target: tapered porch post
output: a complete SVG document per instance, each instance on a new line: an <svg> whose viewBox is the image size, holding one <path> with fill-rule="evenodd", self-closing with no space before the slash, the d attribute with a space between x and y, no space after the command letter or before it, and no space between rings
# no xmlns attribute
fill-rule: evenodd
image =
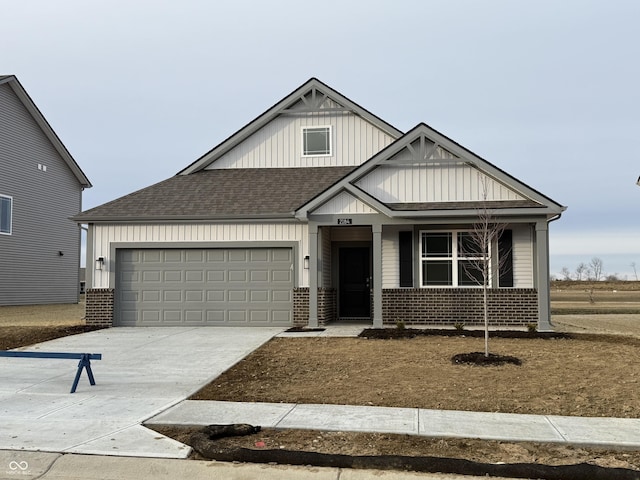
<svg viewBox="0 0 640 480"><path fill-rule="evenodd" d="M373 253L372 257L373 267L373 279L372 283L373 303L373 328L383 328L382 303L382 225L372 225L372 245Z"/></svg>
<svg viewBox="0 0 640 480"><path fill-rule="evenodd" d="M536 248L538 303L538 331L552 331L553 327L550 317L550 299L549 294L550 290L549 275L549 246L548 225L546 220L536 222Z"/></svg>
<svg viewBox="0 0 640 480"><path fill-rule="evenodd" d="M309 309L309 317L308 326L312 328L318 327L318 226L314 224L309 224Z"/></svg>

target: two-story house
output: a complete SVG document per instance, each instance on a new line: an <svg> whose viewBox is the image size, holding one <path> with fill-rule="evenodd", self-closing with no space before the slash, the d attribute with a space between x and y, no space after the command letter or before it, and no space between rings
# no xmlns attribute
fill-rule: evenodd
<svg viewBox="0 0 640 480"><path fill-rule="evenodd" d="M0 305L75 303L79 300L79 271L81 230L71 218L82 210L82 191L92 185L15 76L0 76Z"/></svg>

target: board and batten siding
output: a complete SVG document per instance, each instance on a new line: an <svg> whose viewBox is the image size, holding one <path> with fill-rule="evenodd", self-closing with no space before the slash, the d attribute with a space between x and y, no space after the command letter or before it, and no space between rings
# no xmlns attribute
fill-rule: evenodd
<svg viewBox="0 0 640 480"><path fill-rule="evenodd" d="M357 198L346 192L342 192L331 199L312 212L314 214L376 214L378 212Z"/></svg>
<svg viewBox="0 0 640 480"><path fill-rule="evenodd" d="M404 166L387 166L376 169L357 182L358 186L378 200L384 203L411 203L444 202L515 200L522 200L524 197L501 183L487 176L472 166L460 164L423 164ZM486 185L486 198L485 196L483 184Z"/></svg>
<svg viewBox="0 0 640 480"><path fill-rule="evenodd" d="M382 233L382 289L399 288L400 282L399 257L399 231L408 229L404 226L384 226ZM414 260L414 268L419 268L418 264Z"/></svg>
<svg viewBox="0 0 640 480"><path fill-rule="evenodd" d="M285 223L281 224L267 223L244 224L187 224L111 225L94 225L93 242L91 246L94 258L105 257L106 263L104 270L96 270L95 265L91 265L93 277L92 288L110 288L110 276L115 268L115 258L111 258L110 248L112 243L158 243L160 249L162 244L168 244L181 243L180 248L189 248L189 242L207 243L212 242L274 242L273 247L278 246L277 242L290 241L298 242L299 246L298 252L299 258L294 260L301 286L308 286L308 270L304 269L302 258L309 254L308 239L308 226L304 224ZM202 248L201 244L193 248ZM215 248L214 244L206 248Z"/></svg>
<svg viewBox="0 0 640 480"><path fill-rule="evenodd" d="M247 168L281 168L304 167L341 166L360 165L394 141L393 138L362 118L350 113L333 112L287 115L282 115L274 119L210 165L206 169ZM323 156L303 157L302 144L302 126L332 126L332 156Z"/></svg>
<svg viewBox="0 0 640 480"><path fill-rule="evenodd" d="M513 259L514 288L534 288L534 263L533 240L533 227L529 225L518 225L512 227Z"/></svg>
<svg viewBox="0 0 640 480"><path fill-rule="evenodd" d="M12 235L0 235L0 305L67 303L78 303L79 282L80 228L69 218L81 211L81 199L82 189L77 179L9 85L4 83L0 87L0 194L13 196Z"/></svg>
<svg viewBox="0 0 640 480"><path fill-rule="evenodd" d="M319 228L321 246L320 251L320 261L321 269L319 286L327 288L331 287L332 283L332 270L331 272L332 258L331 254L332 248L331 243L332 239L330 227Z"/></svg>

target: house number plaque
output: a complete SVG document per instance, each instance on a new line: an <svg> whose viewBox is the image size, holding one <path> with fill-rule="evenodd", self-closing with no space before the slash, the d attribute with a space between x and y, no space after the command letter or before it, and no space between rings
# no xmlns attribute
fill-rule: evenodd
<svg viewBox="0 0 640 480"><path fill-rule="evenodd" d="M337 223L339 225L351 225L352 223L352 219L350 218L338 218Z"/></svg>

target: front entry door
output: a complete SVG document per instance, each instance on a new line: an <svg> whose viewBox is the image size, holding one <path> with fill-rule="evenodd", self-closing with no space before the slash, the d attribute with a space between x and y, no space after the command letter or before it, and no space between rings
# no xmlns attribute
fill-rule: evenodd
<svg viewBox="0 0 640 480"><path fill-rule="evenodd" d="M370 318L371 309L370 304L370 251L369 247L343 247L339 249L339 318Z"/></svg>

